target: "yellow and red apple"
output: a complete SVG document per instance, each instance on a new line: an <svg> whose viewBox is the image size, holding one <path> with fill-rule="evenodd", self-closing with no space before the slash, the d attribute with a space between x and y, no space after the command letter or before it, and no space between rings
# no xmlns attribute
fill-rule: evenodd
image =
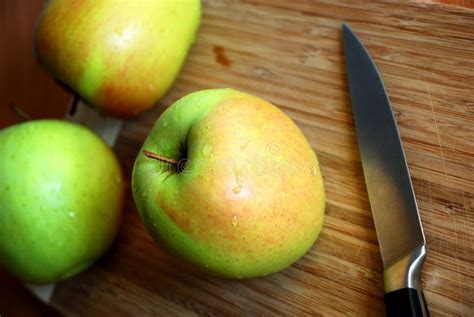
<svg viewBox="0 0 474 317"><path fill-rule="evenodd" d="M246 278L266 275L280 270L290 265L306 253L316 240L322 227L325 203L323 183L316 155L300 130L291 119L276 107L260 98L230 89L215 89L196 92L183 98L167 109L157 121L144 143L135 163L132 178L132 188L135 201L146 227L154 239L171 251L208 272L225 277Z"/></svg>
<svg viewBox="0 0 474 317"><path fill-rule="evenodd" d="M52 0L47 2L38 21L35 36L35 49L38 60L53 76L77 92L81 97L104 113L120 117L128 117L139 113L149 108L162 97L174 81L192 43L194 42L200 19L200 0L182 0L178 1L162 0L135 1L131 0Z"/></svg>

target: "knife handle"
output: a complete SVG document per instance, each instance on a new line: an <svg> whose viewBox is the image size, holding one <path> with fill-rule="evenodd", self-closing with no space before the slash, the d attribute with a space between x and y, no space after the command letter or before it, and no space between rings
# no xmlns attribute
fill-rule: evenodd
<svg viewBox="0 0 474 317"><path fill-rule="evenodd" d="M397 317L399 316L408 317L429 316L429 312L425 301L421 286L420 277L421 269L426 256L425 245L421 247L389 266L384 271L384 280L386 313L388 317Z"/></svg>
<svg viewBox="0 0 474 317"><path fill-rule="evenodd" d="M404 316L411 317L409 316L418 317L429 316L429 314L423 294L424 293L418 294L418 290L411 288L405 288L384 294L385 298L386 312L387 317L395 317ZM420 294L421 296L422 304L420 301Z"/></svg>

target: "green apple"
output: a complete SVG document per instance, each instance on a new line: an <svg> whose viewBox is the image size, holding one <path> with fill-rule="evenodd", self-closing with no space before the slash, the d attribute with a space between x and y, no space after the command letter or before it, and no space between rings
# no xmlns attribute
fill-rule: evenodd
<svg viewBox="0 0 474 317"><path fill-rule="evenodd" d="M195 39L200 20L200 0L149 0L145 1L127 0L84 0L80 1L60 0L50 0L46 4L37 24L35 36L35 49L38 60L53 76L73 89L84 99L106 114L122 117L126 117L140 113L150 107L164 95L175 79L190 47Z"/></svg>
<svg viewBox="0 0 474 317"><path fill-rule="evenodd" d="M17 277L29 282L43 284L67 278L89 267L110 246L116 235L120 224L124 184L120 166L113 152L98 136L83 126L58 120L38 120L11 126L0 131L0 264Z"/></svg>
<svg viewBox="0 0 474 317"><path fill-rule="evenodd" d="M177 255L214 275L236 278L246 278L262 276L278 271L290 265L306 253L316 240L322 228L325 204L325 196L322 179L316 155L300 130L288 116L271 104L257 97L230 89L216 89L197 92L183 98L167 109L157 121L144 143L135 163L132 178L133 195L138 209L147 229L155 240Z"/></svg>

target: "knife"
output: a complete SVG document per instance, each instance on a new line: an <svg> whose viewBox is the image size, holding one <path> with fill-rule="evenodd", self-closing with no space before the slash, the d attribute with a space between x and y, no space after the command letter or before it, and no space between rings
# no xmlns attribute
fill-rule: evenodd
<svg viewBox="0 0 474 317"><path fill-rule="evenodd" d="M425 239L412 184L396 122L387 92L376 66L365 47L348 25L343 23L343 36L345 57L352 107L364 176L383 263L384 294L387 316L429 316L420 281L420 272L426 256Z"/></svg>

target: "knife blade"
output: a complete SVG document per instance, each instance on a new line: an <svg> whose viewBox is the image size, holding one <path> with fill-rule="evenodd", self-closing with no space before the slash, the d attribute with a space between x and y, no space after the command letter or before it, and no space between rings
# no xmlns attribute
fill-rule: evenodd
<svg viewBox="0 0 474 317"><path fill-rule="evenodd" d="M384 284L386 311L388 316L428 316L428 312L422 291L420 280L420 272L426 256L425 239L413 188L397 125L386 89L374 62L365 47L348 25L343 23L343 37L346 67L354 119L365 181L384 268Z"/></svg>

